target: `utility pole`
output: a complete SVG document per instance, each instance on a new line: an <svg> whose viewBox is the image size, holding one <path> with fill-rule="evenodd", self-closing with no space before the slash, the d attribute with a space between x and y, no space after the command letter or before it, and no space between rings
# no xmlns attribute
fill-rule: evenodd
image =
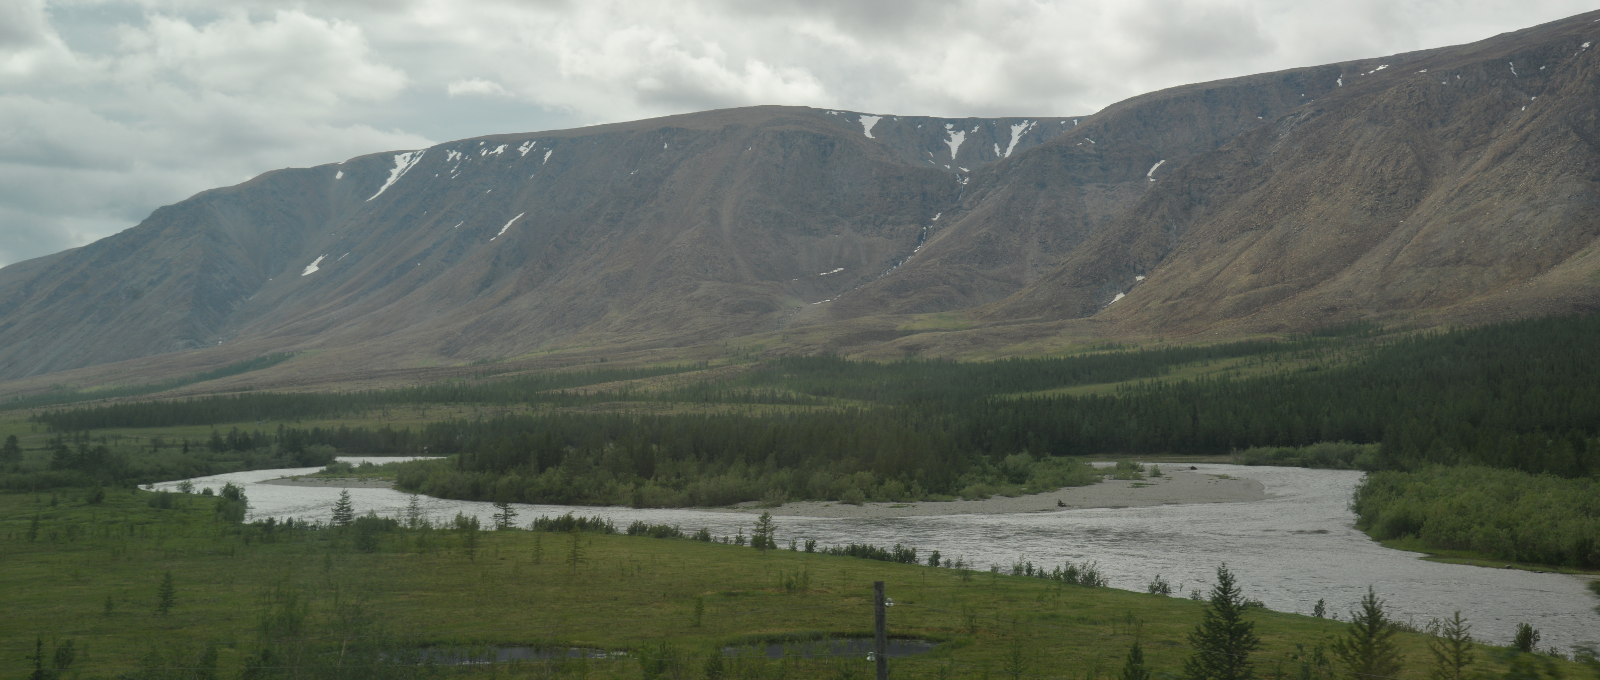
<svg viewBox="0 0 1600 680"><path fill-rule="evenodd" d="M885 583L881 581L874 581L875 638L875 648L876 680L888 680L887 650L888 652L885 594Z"/></svg>

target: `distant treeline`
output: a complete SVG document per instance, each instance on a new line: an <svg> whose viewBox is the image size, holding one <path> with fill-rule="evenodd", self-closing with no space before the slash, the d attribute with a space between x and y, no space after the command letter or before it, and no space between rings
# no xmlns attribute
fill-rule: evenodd
<svg viewBox="0 0 1600 680"><path fill-rule="evenodd" d="M448 381L436 384L403 388L337 393L291 393L257 392L166 401L133 402L51 411L33 417L56 431L79 431L109 428L172 426L358 417L386 407L423 404L509 404L539 402L563 406L588 404L627 398L627 392L603 392L595 396L559 391L613 382L641 379L698 370L699 366L681 365L630 369L595 369L502 378L486 382Z"/></svg>
<svg viewBox="0 0 1600 680"><path fill-rule="evenodd" d="M15 398L9 401L0 402L0 410L10 410L34 408L91 400L136 396L161 392L193 384L265 369L293 358L295 353L275 353L224 366L219 368L185 377L150 384L124 386L86 391L72 390L56 390L36 395Z"/></svg>
<svg viewBox="0 0 1600 680"><path fill-rule="evenodd" d="M14 491L35 491L61 487L126 486L245 470L321 466L333 462L334 448L326 446L308 445L297 437L256 432L248 435L233 430L227 438L214 437L213 446L192 445L188 442L170 442L156 438L137 442L122 438L73 436L56 436L42 449L24 451L12 435L0 447L0 489Z"/></svg>
<svg viewBox="0 0 1600 680"><path fill-rule="evenodd" d="M703 381L659 391L611 390L572 392L576 388L683 373L703 368L694 364L631 369L595 369L495 379L482 382L450 381L433 385L339 393L255 393L107 405L47 412L34 418L60 432L122 427L154 427L357 417L385 407L436 404L491 404L544 403L563 407L619 401L699 402L820 405L844 399L876 405L947 404L996 395L1163 376L1176 366L1248 356L1283 353L1319 344L1308 338L1290 342L1252 341L1206 346L1111 352L1074 357L969 363L940 360L910 360L886 363L856 362L830 356L784 358L762 363L729 380Z"/></svg>
<svg viewBox="0 0 1600 680"><path fill-rule="evenodd" d="M1363 338L1318 338L980 363L915 360L868 364L831 357L790 357L761 364L733 378L654 393L603 392L583 399L718 399L740 404L774 399L836 404L829 409L748 411L740 415L651 415L557 412L435 422L416 429L279 428L277 433L231 433L251 440L250 447L324 445L359 453L455 455L451 462L409 466L401 484L440 496L554 502L632 502L645 505L720 504L780 494L793 498L842 498L853 489L867 499L956 494L1030 482L1033 471L1002 471L1006 461L1089 454L1222 453L1253 447L1303 447L1322 441L1374 446L1341 462L1370 469L1407 470L1433 464L1489 466L1579 479L1600 473L1600 315L1517 322L1460 331L1417 334L1374 345ZM352 394L256 394L55 411L36 417L55 431L321 416L391 404L550 397L564 389L690 370L689 368L610 369ZM1183 364L1241 358L1264 376L1149 382ZM1065 386L1135 380L1111 393L1091 396L1018 396Z"/></svg>

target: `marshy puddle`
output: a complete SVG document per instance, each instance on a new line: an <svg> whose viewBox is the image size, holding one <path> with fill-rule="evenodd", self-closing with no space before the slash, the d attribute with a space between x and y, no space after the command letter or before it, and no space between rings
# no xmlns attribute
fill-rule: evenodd
<svg viewBox="0 0 1600 680"><path fill-rule="evenodd" d="M818 657L859 657L864 659L876 648L872 638L840 638L812 641L768 644L764 646L726 647L722 649L724 656L748 656L753 651L759 653L770 659L789 657L813 658ZM929 653L936 648L937 643L913 639L891 639L887 643L887 658L901 658Z"/></svg>
<svg viewBox="0 0 1600 680"><path fill-rule="evenodd" d="M425 662L430 664L455 666L526 661L546 661L558 659L574 660L583 659L597 660L619 658L626 654L598 649L553 647L509 646L505 647L473 648L464 649L454 648L436 648L426 650L423 655Z"/></svg>

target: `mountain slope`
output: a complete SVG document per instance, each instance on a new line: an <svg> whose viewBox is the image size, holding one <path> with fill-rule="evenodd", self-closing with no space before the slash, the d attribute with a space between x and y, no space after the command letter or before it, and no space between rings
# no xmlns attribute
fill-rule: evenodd
<svg viewBox="0 0 1600 680"><path fill-rule="evenodd" d="M690 343L772 329L797 307L835 296L915 249L922 223L958 197L966 169L1038 144L1064 127L1060 121L941 120L761 106L557 132L461 140L418 151L360 157L339 165L278 171L156 211L141 225L90 246L0 270L0 376L15 377L238 341L296 349L390 342L450 361L513 356L561 341L638 346Z"/></svg>
<svg viewBox="0 0 1600 680"><path fill-rule="evenodd" d="M273 371L326 374L501 360L557 351L591 355L716 345L737 338L785 338L785 351L990 352L1012 328L1043 342L1077 318L1096 336L1143 337L1295 332L1367 318L1417 325L1466 323L1600 308L1600 13L1591 13L1467 45L1190 85L1136 97L1084 118L943 119L786 107L733 109L563 131L482 137L311 168L276 171L160 209L137 227L86 247L0 269L0 380L117 363L82 379L92 382L211 367L272 352L313 351ZM951 312L976 329L919 334L912 315Z"/></svg>
<svg viewBox="0 0 1600 680"><path fill-rule="evenodd" d="M1600 233L1600 161L1595 113L1600 97L1600 62L1591 46L1600 35L1591 14L1466 46L1343 65L1321 97L1162 176L1141 201L1044 279L991 310L990 318L1052 318L1098 313L1126 330L1189 334L1221 324L1238 332L1303 330L1348 320L1422 313L1463 322L1595 308L1598 258L1588 258Z"/></svg>

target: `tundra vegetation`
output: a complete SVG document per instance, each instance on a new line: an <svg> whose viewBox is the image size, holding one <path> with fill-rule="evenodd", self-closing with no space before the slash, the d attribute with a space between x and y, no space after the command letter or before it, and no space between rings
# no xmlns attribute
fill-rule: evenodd
<svg viewBox="0 0 1600 680"><path fill-rule="evenodd" d="M307 520L238 522L216 508L231 501L217 495L172 493L168 503L152 503L155 493L122 488L91 504L89 488L63 488L48 494L0 493L0 540L7 559L7 588L0 590L0 652L19 678L349 678L477 677L576 678L754 678L869 677L872 665L860 654L802 653L809 641L870 636L872 581L888 582L891 636L938 642L932 653L891 661L896 678L1046 677L1065 678L1235 677L1241 667L1264 679L1324 677L1365 667L1321 652L1338 640L1365 640L1353 624L1266 610L1248 603L1249 583L1220 580L1206 602L1102 588L1082 565L992 567L979 579L961 558L927 566L910 546L876 550L890 559L858 559L796 536L774 535L776 544L809 549L759 549L642 528L624 532L602 521L572 516L538 518L527 528L484 529L471 523L377 517L356 507L357 518L345 527ZM1529 669L1573 680L1596 677L1580 661L1471 643L1464 621L1446 622L1438 637L1386 624L1382 657L1395 678L1509 677ZM498 660L497 651L527 650L523 660ZM1220 657L1222 671L1185 672L1209 666ZM768 644L788 652L767 656Z"/></svg>

